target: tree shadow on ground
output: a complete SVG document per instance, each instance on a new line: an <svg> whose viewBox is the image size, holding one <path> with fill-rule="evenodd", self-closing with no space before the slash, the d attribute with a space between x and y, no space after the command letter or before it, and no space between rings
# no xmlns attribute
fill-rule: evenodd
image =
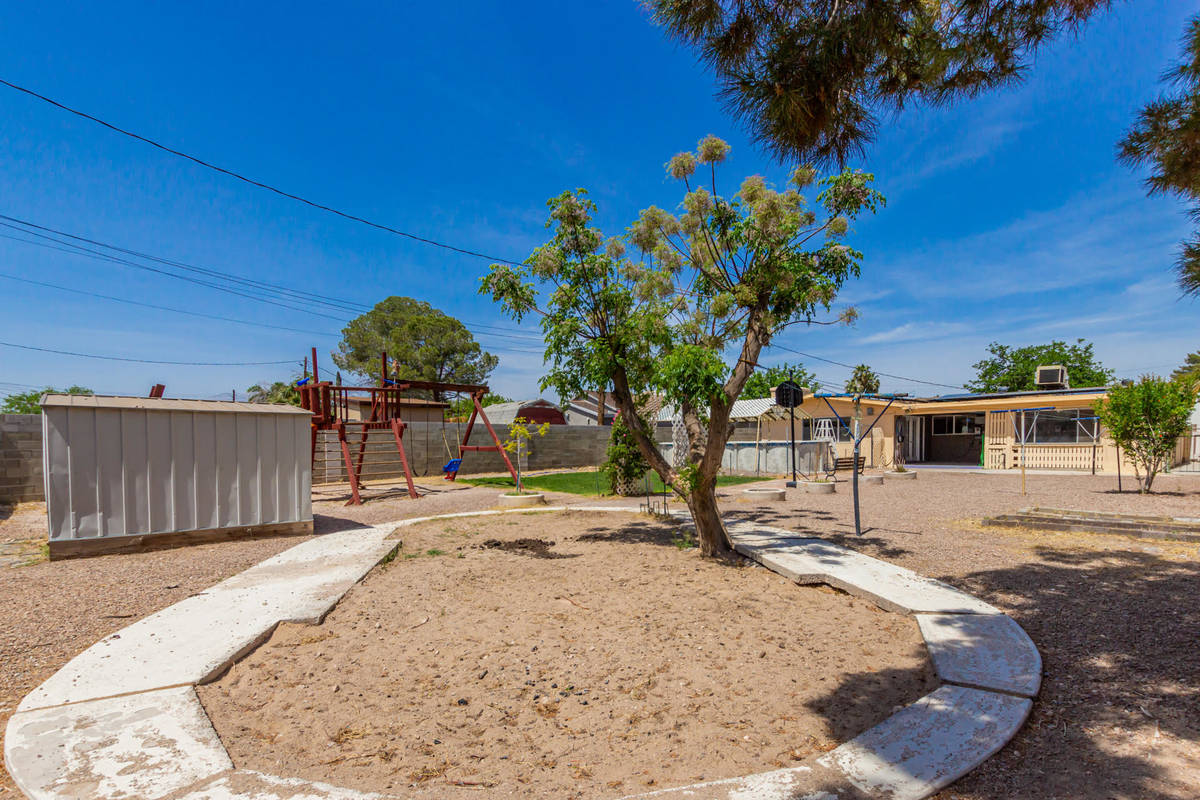
<svg viewBox="0 0 1200 800"><path fill-rule="evenodd" d="M1042 547L1038 553L1042 561L944 578L1004 608L1030 634L1043 656L1044 680L1029 720L1007 747L937 797L942 798L997 798L1038 797L1074 800L1101 798L1194 798L1200 775L1200 565L1136 551L1085 551ZM845 709L870 708L887 680L914 680L913 669L896 673L856 673L807 706L825 718L836 738L851 738L866 728L847 725ZM894 710L879 708L879 722Z"/></svg>
<svg viewBox="0 0 1200 800"><path fill-rule="evenodd" d="M880 558L893 559L908 555L911 551L896 544L883 537L868 535L873 531L920 535L916 532L895 530L886 528L866 528L861 536L854 534L851 526L835 521L837 517L827 512L817 511L776 511L772 509L757 509L731 512L726 516L729 522L750 522L779 527L795 533L797 538L814 537ZM849 531L839 530L845 527L851 527Z"/></svg>
<svg viewBox="0 0 1200 800"><path fill-rule="evenodd" d="M954 792L989 797L1035 796L1060 798L1129 797L1193 797L1200 782L1200 610L1200 565L1137 551L1093 551L1042 546L1036 551L1041 561L957 576L954 583L1003 607L1029 633L1043 655L1045 679L1031 718L1006 751L961 781Z"/></svg>
<svg viewBox="0 0 1200 800"><path fill-rule="evenodd" d="M883 721L904 707L938 688L940 683L924 650L922 646L916 655L926 661L922 666L913 668L891 668L875 672L853 673L827 693L807 702L806 707L824 718L831 738L840 742L847 741ZM898 706L894 701L898 695L905 698Z"/></svg>
<svg viewBox="0 0 1200 800"><path fill-rule="evenodd" d="M649 544L667 546L678 546L684 531L695 532L691 522L632 520L624 521L615 527L592 527L576 538L580 542L600 542L634 544Z"/></svg>

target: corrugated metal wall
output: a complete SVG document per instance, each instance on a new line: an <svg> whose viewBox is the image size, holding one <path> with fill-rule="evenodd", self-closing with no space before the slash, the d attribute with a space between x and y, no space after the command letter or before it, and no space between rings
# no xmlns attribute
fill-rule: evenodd
<svg viewBox="0 0 1200 800"><path fill-rule="evenodd" d="M294 413L246 413L59 406L43 408L43 445L50 541L203 530L312 520L309 425L308 416Z"/></svg>

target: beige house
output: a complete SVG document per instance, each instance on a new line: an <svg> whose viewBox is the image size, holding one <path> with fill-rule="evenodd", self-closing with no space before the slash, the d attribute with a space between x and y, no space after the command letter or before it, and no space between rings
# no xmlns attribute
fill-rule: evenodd
<svg viewBox="0 0 1200 800"><path fill-rule="evenodd" d="M890 467L896 463L897 447L904 463L996 470L1017 469L1023 463L1030 469L1117 473L1117 446L1105 434L1094 412L1107 390L1101 387L980 394L967 394L925 398L898 398L889 405L888 399L862 398L858 404L857 430L866 432L859 451L867 467ZM797 441L832 440L837 459L852 457L856 413L854 400L845 396L806 396L804 403L795 409L795 437ZM789 440L789 412L766 399L735 403L733 442L785 442ZM1188 462L1190 439L1182 438L1172 466ZM1132 463L1122 457L1121 472L1132 474Z"/></svg>

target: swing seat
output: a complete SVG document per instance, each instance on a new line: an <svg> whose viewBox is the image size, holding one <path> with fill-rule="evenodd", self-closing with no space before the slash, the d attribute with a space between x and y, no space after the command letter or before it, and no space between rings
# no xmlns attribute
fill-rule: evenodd
<svg viewBox="0 0 1200 800"><path fill-rule="evenodd" d="M462 458L452 458L442 469L445 474L445 479L452 480L461 467Z"/></svg>

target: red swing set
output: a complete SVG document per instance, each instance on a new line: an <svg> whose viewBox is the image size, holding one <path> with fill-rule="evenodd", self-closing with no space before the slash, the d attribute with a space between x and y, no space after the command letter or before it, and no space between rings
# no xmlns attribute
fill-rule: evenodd
<svg viewBox="0 0 1200 800"><path fill-rule="evenodd" d="M381 352L381 378L379 386L358 387L337 385L319 378L316 347L311 350L312 376L297 383L302 408L312 413L311 439L312 457L315 462L318 431L336 431L351 490L351 498L346 505L361 505L360 487L369 430L392 430L410 499L420 499L403 442L404 434L409 425L400 414L405 391L427 391L468 394L472 399L473 407L461 439L458 458L451 457L443 469L445 480L453 481L461 467L463 455L468 452L498 452L516 483L516 471L483 409L482 400L489 390L486 385L456 384L388 378L388 355ZM467 445L477 417L482 421L494 445ZM347 431L356 428L359 433L357 458L352 455Z"/></svg>

